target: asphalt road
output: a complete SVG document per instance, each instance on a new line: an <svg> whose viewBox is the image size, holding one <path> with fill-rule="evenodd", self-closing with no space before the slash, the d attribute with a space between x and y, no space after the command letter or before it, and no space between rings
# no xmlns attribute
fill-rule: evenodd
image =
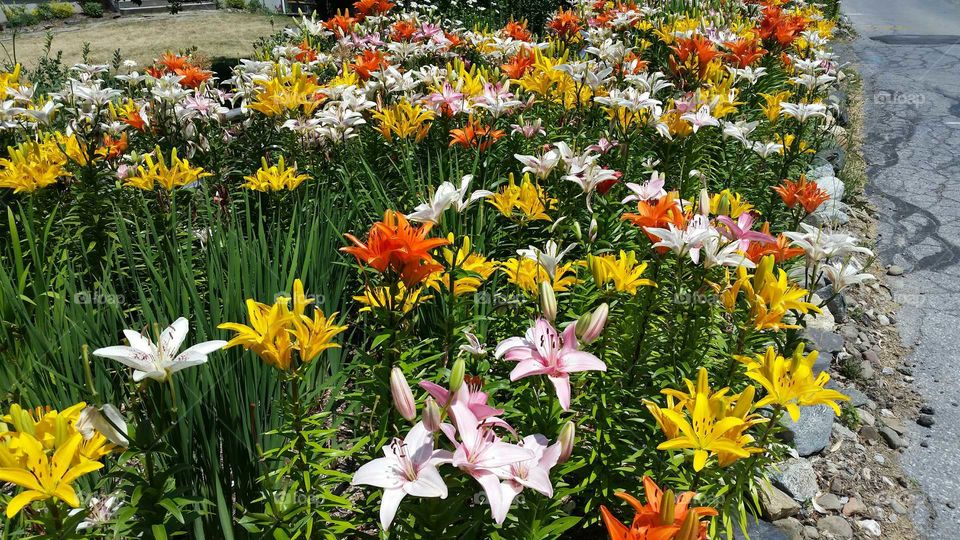
<svg viewBox="0 0 960 540"><path fill-rule="evenodd" d="M916 387L926 403L934 407L936 423L931 430L916 425L913 418L902 419L910 431L903 461L906 472L918 482L926 497L914 516L925 539L960 539L960 372L960 6L947 0L844 0L844 9L861 35L853 45L854 62L864 78L867 135L865 149L869 175L868 195L881 209L879 256L884 263L904 267L904 276L890 278L895 298L902 306L896 322L907 345L914 347L911 359Z"/></svg>

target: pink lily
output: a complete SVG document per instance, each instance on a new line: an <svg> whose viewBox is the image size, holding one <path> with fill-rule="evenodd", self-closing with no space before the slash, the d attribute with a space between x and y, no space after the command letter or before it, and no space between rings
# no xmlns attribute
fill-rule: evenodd
<svg viewBox="0 0 960 540"><path fill-rule="evenodd" d="M435 497L446 498L448 493L447 488L437 469L437 465L450 462L452 457L450 451L433 449L433 436L421 422L414 425L403 440L396 439L388 446L383 447L384 457L366 463L357 470L352 480L352 485L370 485L384 489L380 510L380 520L383 530L388 529L394 518L401 500L407 495L422 497Z"/></svg>
<svg viewBox="0 0 960 540"><path fill-rule="evenodd" d="M655 171L651 174L651 179L642 184L630 183L624 185L633 193L623 199L620 203L624 204L636 201L657 200L668 195L663 188L665 181L665 176Z"/></svg>
<svg viewBox="0 0 960 540"><path fill-rule="evenodd" d="M569 373L593 370L606 371L606 365L593 354L579 350L574 323L567 327L561 338L556 329L545 319L539 318L523 337L512 337L500 343L495 352L495 357L518 362L517 366L511 372L511 380L515 381L528 376L546 374L554 386L562 409L569 410L571 397Z"/></svg>
<svg viewBox="0 0 960 540"><path fill-rule="evenodd" d="M491 510L492 515L498 524L502 523L509 508L509 503L505 503L500 479L497 473L501 471L503 467L533 459L536 455L533 450L501 441L486 422L478 420L465 403L455 401L450 410L460 442L454 438L453 426L445 424L440 427L456 447L453 453L451 463L475 479L485 491Z"/></svg>
<svg viewBox="0 0 960 540"><path fill-rule="evenodd" d="M562 446L558 443L548 446L548 440L541 434L526 436L522 441L521 446L534 452L534 457L528 460L515 463L504 469L501 474L503 481L501 485L503 498L502 507L504 513L498 522L502 522L514 498L526 487L538 492L547 497L553 497L553 489L549 474L551 469L558 463Z"/></svg>
<svg viewBox="0 0 960 540"><path fill-rule="evenodd" d="M723 226L717 228L728 240L739 240L739 249L743 250L747 250L751 241L755 241L767 244L776 242L775 238L768 234L758 231L751 230L755 219L755 215L749 212L744 212L738 218L735 223L729 216L724 215L718 216L717 221Z"/></svg>
<svg viewBox="0 0 960 540"><path fill-rule="evenodd" d="M487 405L488 395L482 391L479 383L473 377L469 377L454 396L454 403L461 402L465 404L478 420L484 420L498 416L503 413L504 409L497 409ZM429 381L420 381L419 386L435 399L441 408L445 408L449 405L450 394L448 389Z"/></svg>

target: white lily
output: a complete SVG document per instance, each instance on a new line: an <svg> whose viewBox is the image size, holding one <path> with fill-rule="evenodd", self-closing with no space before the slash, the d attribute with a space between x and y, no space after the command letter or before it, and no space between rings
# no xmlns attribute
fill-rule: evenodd
<svg viewBox="0 0 960 540"><path fill-rule="evenodd" d="M468 198L467 194L473 175L466 175L462 178L460 188L456 188L451 182L445 181L438 187L431 201L423 203L417 206L412 213L406 216L411 221L437 223L444 212L452 206L458 213L462 212L474 202L493 194L487 190L475 190Z"/></svg>
<svg viewBox="0 0 960 540"><path fill-rule="evenodd" d="M222 340L213 340L194 345L181 353L177 354L188 332L188 319L180 317L160 334L159 344L155 344L149 337L132 330L124 330L129 346L114 346L97 349L92 353L96 356L112 359L134 369L133 379L138 382L146 378L164 382L174 373L183 369L205 363L208 355L224 347L227 342Z"/></svg>
<svg viewBox="0 0 960 540"><path fill-rule="evenodd" d="M403 440L396 439L389 445L382 448L385 457L376 459L365 464L358 469L351 480L352 485L370 485L385 489L381 500L380 515L381 527L386 531L392 522L401 501L407 495L419 497L435 497L446 498L448 493L447 487L437 469L437 465L450 462L452 455L449 451L433 449L433 436L422 423L418 422L407 434Z"/></svg>
<svg viewBox="0 0 960 540"><path fill-rule="evenodd" d="M571 244L561 251L557 243L552 240L548 240L543 251L536 247L531 245L526 249L520 249L516 252L521 256L536 261L543 267L552 280L555 276L557 267L564 256L576 246Z"/></svg>

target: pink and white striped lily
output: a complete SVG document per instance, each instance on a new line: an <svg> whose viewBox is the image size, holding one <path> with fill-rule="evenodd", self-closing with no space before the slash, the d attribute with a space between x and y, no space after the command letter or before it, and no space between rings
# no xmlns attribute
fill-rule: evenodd
<svg viewBox="0 0 960 540"><path fill-rule="evenodd" d="M561 336L557 331L546 319L539 318L523 337L512 337L500 343L495 352L495 357L518 362L510 375L512 382L533 375L547 375L554 387L562 409L566 411L570 408L571 394L569 373L594 370L599 371L606 371L606 365L593 354L580 350L575 331L575 325L568 326Z"/></svg>

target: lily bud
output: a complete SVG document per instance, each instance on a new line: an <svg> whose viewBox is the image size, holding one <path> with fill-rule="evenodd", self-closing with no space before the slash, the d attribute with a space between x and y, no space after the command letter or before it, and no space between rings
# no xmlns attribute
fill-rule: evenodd
<svg viewBox="0 0 960 540"><path fill-rule="evenodd" d="M664 525L673 524L675 520L675 505L676 499L673 491L668 489L662 494L660 502L660 513L659 517L660 523Z"/></svg>
<svg viewBox="0 0 960 540"><path fill-rule="evenodd" d="M424 426L429 432L433 433L440 429L441 422L441 411L436 401L431 397L427 397L422 418Z"/></svg>
<svg viewBox="0 0 960 540"><path fill-rule="evenodd" d="M703 215L709 215L710 209L710 197L708 192L705 187L701 189L699 197L700 213ZM721 202L726 204L727 210L729 210L729 201L727 201L726 197L722 197ZM726 215L726 212L721 213L718 208L718 214Z"/></svg>
<svg viewBox="0 0 960 540"><path fill-rule="evenodd" d="M674 538L677 540L698 540L700 526L698 512L691 510L687 512L687 513L678 532Z"/></svg>
<svg viewBox="0 0 960 540"><path fill-rule="evenodd" d="M556 319L557 311L557 302L554 290L549 282L545 281L540 283L539 292L540 292L539 297L540 307L544 318L551 322L552 322Z"/></svg>
<svg viewBox="0 0 960 540"><path fill-rule="evenodd" d="M568 421L561 430L558 439L558 443L560 446L560 453L558 457L558 463L565 463L571 457L575 441L575 425L573 421Z"/></svg>
<svg viewBox="0 0 960 540"><path fill-rule="evenodd" d="M411 421L416 417L416 406L413 394L408 384L402 371L399 367L395 367L391 370L390 379L390 387L394 406L404 419Z"/></svg>
<svg viewBox="0 0 960 540"><path fill-rule="evenodd" d="M595 310L591 316L589 324L583 334L582 340L586 343L590 343L597 339L604 329L609 313L609 307L607 303L604 303Z"/></svg>
<svg viewBox="0 0 960 540"><path fill-rule="evenodd" d="M574 221L572 225L571 226L571 230L572 228L575 238L579 241L583 240L582 239L582 231L580 226L578 222Z"/></svg>
<svg viewBox="0 0 960 540"><path fill-rule="evenodd" d="M462 358L458 358L455 362L451 370L449 381L449 389L451 396L457 392L463 384L465 375L465 362Z"/></svg>
<svg viewBox="0 0 960 540"><path fill-rule="evenodd" d="M578 338L582 339L590 324L590 321L592 317L592 313L588 311L580 316L575 324L576 324L575 332Z"/></svg>
<svg viewBox="0 0 960 540"><path fill-rule="evenodd" d="M588 238L591 243L595 242L597 237L598 231L598 223L595 217L592 216L590 226L588 232Z"/></svg>
<svg viewBox="0 0 960 540"><path fill-rule="evenodd" d="M598 289L602 287L605 282L606 273L603 258L592 255L587 255L586 258L587 266L591 274Z"/></svg>

